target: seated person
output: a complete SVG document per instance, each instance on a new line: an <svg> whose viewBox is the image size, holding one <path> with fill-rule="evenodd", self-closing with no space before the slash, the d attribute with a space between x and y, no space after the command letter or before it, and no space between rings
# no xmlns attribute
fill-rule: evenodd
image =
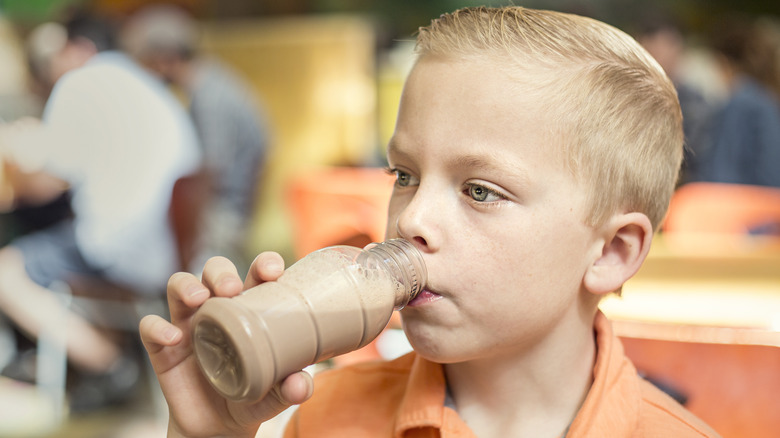
<svg viewBox="0 0 780 438"><path fill-rule="evenodd" d="M172 323L153 315L141 320L141 335L170 408L168 436L253 436L260 425L292 404L300 403L286 427L284 437L714 437L718 434L663 392L638 376L598 305L601 298L618 290L641 267L674 189L683 154L682 116L674 87L659 65L628 35L600 22L572 15L514 7L480 8L447 13L420 30L416 41L419 56L404 86L395 132L388 146L387 161L397 180L389 204L387 238L404 237L421 251L429 274L426 288L401 311L403 328L415 352L391 361L366 363L322 372L313 380L303 371L287 376L271 394L256 403L237 404L220 397L199 372L189 340L191 316L209 296L232 296L262 281L273 281L283 272L280 255L266 252L257 257L243 286L232 263L222 257L207 261L202 280L186 272L172 277L168 289Z"/></svg>
<svg viewBox="0 0 780 438"><path fill-rule="evenodd" d="M54 330L65 346L70 363L78 369L99 375L113 372L123 364L120 348L90 321L95 316L63 309L55 289L77 275L105 279L135 291L154 293L162 292L166 279L178 269L178 261L168 215L172 187L178 178L196 170L200 160L196 134L180 105L159 80L148 74L128 57L112 49L112 27L90 16L76 15L66 24L67 40L52 58L50 68L56 84L46 104L42 120L26 120L5 126L0 137L0 148L5 162L12 163L16 198L33 193L41 200L69 189L72 196L73 218L14 240L0 250L0 311L31 338L36 339L52 317L66 311L67 326Z"/></svg>
<svg viewBox="0 0 780 438"><path fill-rule="evenodd" d="M255 99L253 90L239 75L215 58L201 53L197 23L183 10L172 5L153 5L144 8L131 16L123 29L123 40L126 50L144 66L176 89L184 96L203 151L203 164L208 184L206 192L207 205L202 214L195 251L187 269L198 273L208 258L217 255L228 257L245 273L248 267L246 240L255 202L256 190L265 162L268 139L268 124L265 113Z"/></svg>

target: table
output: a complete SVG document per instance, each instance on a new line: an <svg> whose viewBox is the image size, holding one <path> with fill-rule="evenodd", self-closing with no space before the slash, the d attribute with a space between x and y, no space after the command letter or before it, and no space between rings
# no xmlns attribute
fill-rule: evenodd
<svg viewBox="0 0 780 438"><path fill-rule="evenodd" d="M628 320L641 322L768 330L780 334L780 239L772 238L700 235L676 236L659 236L653 242L649 256L638 273L624 285L622 297L611 296L604 299L600 307L610 318L617 322Z"/></svg>

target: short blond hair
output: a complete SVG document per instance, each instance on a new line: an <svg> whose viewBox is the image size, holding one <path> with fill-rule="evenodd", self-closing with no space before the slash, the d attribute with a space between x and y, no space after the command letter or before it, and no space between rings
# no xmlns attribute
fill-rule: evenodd
<svg viewBox="0 0 780 438"><path fill-rule="evenodd" d="M418 56L439 56L460 59L488 59L504 65L511 71L517 71L537 85L539 99L546 111L554 118L555 135L562 145L566 164L575 177L589 188L586 222L596 227L616 212L638 211L647 214L655 230L661 224L676 184L683 155L682 115L674 86L657 62L632 38L618 29L593 19L569 14L511 6L500 8L479 7L461 9L433 20L429 26L420 28L417 40Z"/></svg>

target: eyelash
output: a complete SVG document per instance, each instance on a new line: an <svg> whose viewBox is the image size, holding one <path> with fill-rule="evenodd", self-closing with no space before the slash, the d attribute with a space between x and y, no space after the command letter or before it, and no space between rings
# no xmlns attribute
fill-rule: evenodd
<svg viewBox="0 0 780 438"><path fill-rule="evenodd" d="M400 179L401 175L405 175L410 178L411 178L411 174L409 174L409 173L396 168L391 167L387 166L389 167L385 167L385 171L390 175L392 175L396 177L395 185L399 187L408 187L400 184Z"/></svg>
<svg viewBox="0 0 780 438"><path fill-rule="evenodd" d="M463 193L472 200L477 203L484 204L492 204L507 199L506 196L499 192L479 184L467 183L464 188ZM488 201L475 199L471 193L474 188L478 188L484 190L486 193L486 198L492 196L498 199Z"/></svg>
<svg viewBox="0 0 780 438"><path fill-rule="evenodd" d="M468 197L474 202L482 204L492 204L507 199L506 196L499 192L479 184L471 183L466 183L463 191L464 195ZM405 175L410 178L413 178L410 174L399 169L387 166L385 170L387 173L396 177L395 185L401 187L407 187L400 184L401 175ZM490 201L478 200L474 198L470 191L476 188L483 189L486 193L486 198L490 196L497 198L496 200Z"/></svg>

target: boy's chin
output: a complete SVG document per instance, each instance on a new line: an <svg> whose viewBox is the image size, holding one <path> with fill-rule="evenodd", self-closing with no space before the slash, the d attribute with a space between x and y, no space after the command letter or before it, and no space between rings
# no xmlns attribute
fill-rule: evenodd
<svg viewBox="0 0 780 438"><path fill-rule="evenodd" d="M447 342L442 342L441 338L437 336L429 334L428 335L422 334L416 331L413 324L408 325L404 323L404 331L409 342L414 352L419 356L431 362L444 364L461 362L463 359L462 351L454 351L458 348L453 349Z"/></svg>

